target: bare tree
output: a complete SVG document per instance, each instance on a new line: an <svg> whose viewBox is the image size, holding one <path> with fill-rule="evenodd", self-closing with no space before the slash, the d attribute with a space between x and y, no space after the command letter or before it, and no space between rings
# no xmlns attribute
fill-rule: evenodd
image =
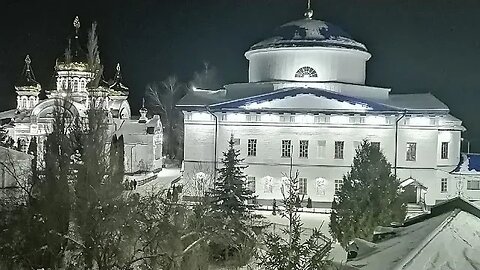
<svg viewBox="0 0 480 270"><path fill-rule="evenodd" d="M176 107L176 105L185 94L187 91L185 84L179 82L175 76L171 76L159 83L148 84L146 93L147 99L147 103L154 114L159 113L161 116L162 123L164 127L164 131L166 147L164 147L166 153L171 159L175 159L177 155L183 153L183 151L179 151L183 143L182 120L182 114Z"/></svg>

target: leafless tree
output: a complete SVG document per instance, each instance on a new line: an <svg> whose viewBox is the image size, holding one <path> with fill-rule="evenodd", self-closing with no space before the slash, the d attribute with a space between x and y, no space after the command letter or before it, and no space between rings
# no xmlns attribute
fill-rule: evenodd
<svg viewBox="0 0 480 270"><path fill-rule="evenodd" d="M159 83L148 84L146 93L147 103L152 112L156 114L160 114L164 130L166 148L164 147L168 156L172 159L176 158L178 154L182 154L181 145L183 145L182 118L182 114L176 107L177 104L187 91L186 85L180 82L174 75Z"/></svg>

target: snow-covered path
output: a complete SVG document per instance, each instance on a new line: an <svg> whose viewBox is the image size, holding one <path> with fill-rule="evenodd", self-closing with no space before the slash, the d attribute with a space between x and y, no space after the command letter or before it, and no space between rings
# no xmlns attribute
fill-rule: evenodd
<svg viewBox="0 0 480 270"><path fill-rule="evenodd" d="M161 170L163 171L158 172L157 177L157 178L138 187L137 186L136 192L141 193L145 193L151 191L159 191L166 188L170 187L171 183L175 180L181 176L180 168L165 168Z"/></svg>

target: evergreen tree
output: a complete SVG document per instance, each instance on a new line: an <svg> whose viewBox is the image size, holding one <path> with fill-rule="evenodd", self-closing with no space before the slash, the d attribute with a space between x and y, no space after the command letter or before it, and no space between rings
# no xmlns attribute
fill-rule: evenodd
<svg viewBox="0 0 480 270"><path fill-rule="evenodd" d="M332 206L332 210L330 226L332 235L338 240L343 247L347 247L350 241L356 238L362 238L370 241L375 227L403 221L406 213L405 207L402 201L399 189L399 181L391 171L391 165L387 162L386 158L378 147L374 146L369 142L365 140L356 150L356 155L354 158L352 168L343 178L343 185L340 191L335 197Z"/></svg>
<svg viewBox="0 0 480 270"><path fill-rule="evenodd" d="M253 214L254 205L246 204L255 198L252 191L246 187L246 177L243 171L247 166L241 165L244 160L239 158L240 151L235 149L233 135L229 142L229 147L227 151L223 153L222 168L218 169L219 175L215 181L213 189L209 193L211 209L211 214L215 223L210 244L213 260L221 262L228 262L230 259L235 260L249 259L249 253L253 246L254 235L251 229L252 222L257 216ZM246 256L243 258L239 257Z"/></svg>
<svg viewBox="0 0 480 270"><path fill-rule="evenodd" d="M305 232L298 212L299 190L299 171L293 172L293 166L291 163L289 174L284 176L288 179L282 187L283 201L285 207L285 211L280 211L281 216L288 219L288 227L282 230L281 234L267 232L264 239L265 249L258 254L259 263L258 264L262 269L273 270L302 270L331 269L332 264L328 258L329 253L331 249L331 240L326 237L318 228L314 228L311 234L306 240L302 240L302 236Z"/></svg>
<svg viewBox="0 0 480 270"><path fill-rule="evenodd" d="M8 148L12 148L12 150L15 143L13 139L9 136L8 135L6 130L4 127L0 127L0 146Z"/></svg>

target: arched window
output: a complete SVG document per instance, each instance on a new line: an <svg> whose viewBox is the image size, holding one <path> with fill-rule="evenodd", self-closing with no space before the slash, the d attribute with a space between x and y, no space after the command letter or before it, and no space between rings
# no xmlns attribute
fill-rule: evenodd
<svg viewBox="0 0 480 270"><path fill-rule="evenodd" d="M80 78L80 91L85 91L86 89L86 81L83 77L81 80Z"/></svg>
<svg viewBox="0 0 480 270"><path fill-rule="evenodd" d="M79 82L77 78L75 78L73 82L73 92L78 92Z"/></svg>
<svg viewBox="0 0 480 270"><path fill-rule="evenodd" d="M22 106L20 106L24 109L28 108L27 107L27 97L22 97Z"/></svg>
<svg viewBox="0 0 480 270"><path fill-rule="evenodd" d="M35 97L30 97L29 100L29 104L30 102L29 107L30 109L34 107L35 105Z"/></svg>
<svg viewBox="0 0 480 270"><path fill-rule="evenodd" d="M295 73L295 77L300 78L311 78L318 77L317 73L313 68L306 66L301 68Z"/></svg>

